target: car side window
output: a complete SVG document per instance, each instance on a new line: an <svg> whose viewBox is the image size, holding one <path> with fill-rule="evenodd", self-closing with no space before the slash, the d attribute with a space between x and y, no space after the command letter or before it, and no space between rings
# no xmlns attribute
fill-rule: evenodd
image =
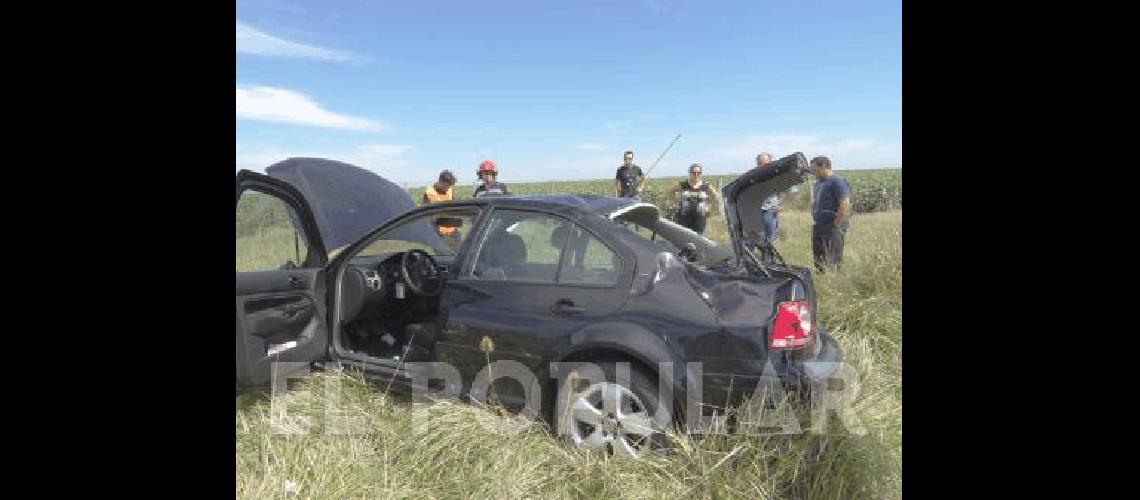
<svg viewBox="0 0 1140 500"><path fill-rule="evenodd" d="M616 253L594 236L579 225L575 224L566 248L562 261L558 282L603 285L616 285L620 274L620 259Z"/></svg>
<svg viewBox="0 0 1140 500"><path fill-rule="evenodd" d="M297 214L290 205L275 196L255 190L245 189L239 198L236 215L236 272L253 272L300 268L307 259L308 245Z"/></svg>
<svg viewBox="0 0 1140 500"><path fill-rule="evenodd" d="M478 215L478 210L466 208L431 212L403 222L387 230L358 253L361 256L377 256L412 250L421 250L433 256L453 256L457 254L470 232Z"/></svg>
<svg viewBox="0 0 1140 500"><path fill-rule="evenodd" d="M478 245L470 276L479 279L555 283L564 245L573 224L564 218L544 213L519 210L498 209L493 213L482 239Z"/></svg>

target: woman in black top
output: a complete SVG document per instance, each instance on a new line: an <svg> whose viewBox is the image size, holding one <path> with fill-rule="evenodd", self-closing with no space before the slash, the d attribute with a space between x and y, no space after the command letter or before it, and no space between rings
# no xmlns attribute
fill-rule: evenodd
<svg viewBox="0 0 1140 500"><path fill-rule="evenodd" d="M667 197L679 196L679 206L675 218L678 223L700 234L704 232L708 215L720 204L719 195L715 189L701 179L703 168L699 163L693 163L689 169L689 178L670 188L666 193Z"/></svg>

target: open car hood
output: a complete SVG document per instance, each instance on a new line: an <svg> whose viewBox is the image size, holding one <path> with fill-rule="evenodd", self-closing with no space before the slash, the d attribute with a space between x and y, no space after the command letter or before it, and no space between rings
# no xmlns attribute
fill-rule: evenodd
<svg viewBox="0 0 1140 500"><path fill-rule="evenodd" d="M802 183L810 173L809 164L803 153L797 152L765 165L759 166L747 172L723 187L722 192L726 221L733 245L738 257L743 258L746 253L745 248L749 247L763 235L763 218L760 208L764 200L771 195Z"/></svg>
<svg viewBox="0 0 1140 500"><path fill-rule="evenodd" d="M403 188L368 170L338 161L318 158L290 158L269 166L265 171L269 176L285 181L302 193L317 223L324 246L331 251L355 242L373 229L415 207L415 203Z"/></svg>

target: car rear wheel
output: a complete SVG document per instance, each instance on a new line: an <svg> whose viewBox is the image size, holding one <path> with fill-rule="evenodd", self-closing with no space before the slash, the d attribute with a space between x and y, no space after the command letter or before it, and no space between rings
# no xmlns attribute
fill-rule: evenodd
<svg viewBox="0 0 1140 500"><path fill-rule="evenodd" d="M656 378L638 366L627 362L581 363L566 371L559 381L557 405L555 411L555 428L559 436L570 447L608 456L638 458L653 450L667 449L667 440L664 432L672 422L671 405L661 405ZM604 380L596 380L598 371L604 376Z"/></svg>

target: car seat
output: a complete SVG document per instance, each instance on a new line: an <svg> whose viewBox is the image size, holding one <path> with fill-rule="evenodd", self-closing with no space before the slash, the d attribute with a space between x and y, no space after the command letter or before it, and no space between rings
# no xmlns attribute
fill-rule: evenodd
<svg viewBox="0 0 1140 500"><path fill-rule="evenodd" d="M495 279L522 278L526 277L525 264L527 260L527 252L525 243L521 236L508 233L504 233L489 240L484 250L484 256L480 259L484 265L484 269L480 276L486 279Z"/></svg>

